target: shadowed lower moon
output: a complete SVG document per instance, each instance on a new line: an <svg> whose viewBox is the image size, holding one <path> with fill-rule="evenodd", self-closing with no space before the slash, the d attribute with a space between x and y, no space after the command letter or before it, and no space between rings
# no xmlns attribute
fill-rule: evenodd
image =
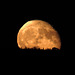
<svg viewBox="0 0 75 75"><path fill-rule="evenodd" d="M18 47L22 49L29 48L30 48L30 49L35 47L36 48L45 49L43 50L50 49L51 49L55 47L56 48L60 49L61 47L61 42L58 32L48 23L44 21L40 20L33 20L29 21L22 26L19 31L17 35L17 41Z"/></svg>

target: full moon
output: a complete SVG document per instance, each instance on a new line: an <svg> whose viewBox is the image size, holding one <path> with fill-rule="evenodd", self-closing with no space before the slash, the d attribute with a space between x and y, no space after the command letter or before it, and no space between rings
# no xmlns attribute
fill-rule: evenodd
<svg viewBox="0 0 75 75"><path fill-rule="evenodd" d="M47 22L40 20L33 20L26 22L19 30L17 36L17 41L18 47L22 49L29 48L30 49L35 47L36 48L45 49L43 50L49 49L53 50L51 49L54 48L54 47L60 49L61 47L61 42L60 37L57 31Z"/></svg>

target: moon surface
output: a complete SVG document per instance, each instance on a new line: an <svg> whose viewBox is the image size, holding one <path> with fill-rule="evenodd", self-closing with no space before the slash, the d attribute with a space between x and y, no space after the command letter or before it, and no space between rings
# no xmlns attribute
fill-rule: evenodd
<svg viewBox="0 0 75 75"><path fill-rule="evenodd" d="M57 31L48 23L44 21L40 20L33 20L26 22L19 30L19 31L17 35L17 41L18 47L22 49L29 48L30 48L30 49L35 47L36 48L45 49L43 50L50 49L51 49L55 47L56 48L60 49L61 47L61 42L60 37Z"/></svg>

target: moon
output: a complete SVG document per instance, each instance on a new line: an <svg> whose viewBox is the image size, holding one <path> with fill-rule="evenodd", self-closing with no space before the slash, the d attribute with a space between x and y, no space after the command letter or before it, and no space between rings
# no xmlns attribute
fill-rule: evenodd
<svg viewBox="0 0 75 75"><path fill-rule="evenodd" d="M55 47L56 48L60 49L61 47L61 42L60 37L57 31L47 22L40 20L33 20L26 22L19 30L17 36L17 41L18 47L22 49L29 48L30 48L30 49L35 47L36 48L45 49L43 50L50 49L51 49Z"/></svg>

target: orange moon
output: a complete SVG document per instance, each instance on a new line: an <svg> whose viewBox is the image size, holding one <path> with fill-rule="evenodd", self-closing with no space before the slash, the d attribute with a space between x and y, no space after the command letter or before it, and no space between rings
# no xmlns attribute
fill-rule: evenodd
<svg viewBox="0 0 75 75"><path fill-rule="evenodd" d="M51 49L55 47L56 48L60 49L61 47L61 42L60 37L57 31L47 22L40 20L33 20L26 22L19 30L17 36L17 41L18 47L22 49L29 48L30 49L35 47L36 48L45 49L43 50L50 49Z"/></svg>

